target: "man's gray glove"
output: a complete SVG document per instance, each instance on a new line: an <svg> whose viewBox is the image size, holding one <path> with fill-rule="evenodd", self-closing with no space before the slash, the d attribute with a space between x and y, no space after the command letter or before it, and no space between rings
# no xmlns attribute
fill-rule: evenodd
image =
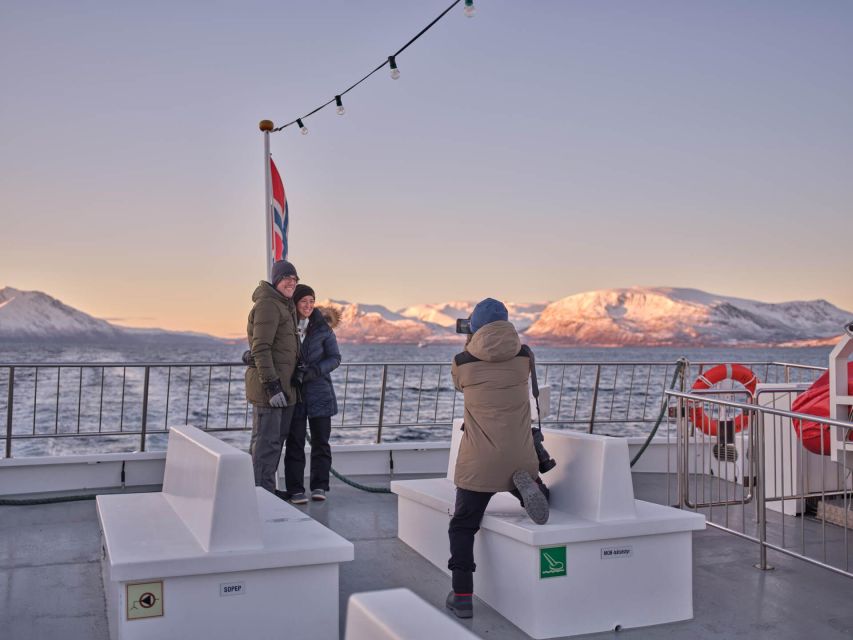
<svg viewBox="0 0 853 640"><path fill-rule="evenodd" d="M264 383L264 387L267 394L269 403L271 407L280 408L284 408L288 406L285 394L279 380L275 380L275 381Z"/></svg>
<svg viewBox="0 0 853 640"><path fill-rule="evenodd" d="M253 359L251 350L246 350L242 355L241 359L244 365L255 367L254 357Z"/></svg>

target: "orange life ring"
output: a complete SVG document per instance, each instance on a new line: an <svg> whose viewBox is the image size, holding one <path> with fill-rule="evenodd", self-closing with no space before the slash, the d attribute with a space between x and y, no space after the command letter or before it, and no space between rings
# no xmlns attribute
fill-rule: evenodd
<svg viewBox="0 0 853 640"><path fill-rule="evenodd" d="M757 376L746 366L739 364L720 364L699 375L692 385L692 390L700 390L707 389L720 382L727 379L733 380L743 385L753 397L758 381ZM691 422L706 434L712 436L717 436L719 427L719 421L705 414L700 405L694 405L688 411ZM749 423L747 414L742 413L733 420L735 432L739 432Z"/></svg>

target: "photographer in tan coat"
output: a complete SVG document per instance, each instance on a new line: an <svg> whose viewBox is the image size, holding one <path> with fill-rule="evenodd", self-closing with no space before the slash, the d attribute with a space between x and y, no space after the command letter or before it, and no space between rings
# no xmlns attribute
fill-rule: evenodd
<svg viewBox="0 0 853 640"><path fill-rule="evenodd" d="M454 386L464 394L464 430L455 467L454 482L457 488L455 511L449 526L450 552L448 567L452 572L452 589L445 605L459 617L467 618L473 615L472 603L474 562L473 553L474 538L491 497L497 492L510 491L520 500L534 523L544 524L548 518L547 489L538 478L538 461L533 442L528 384L531 363L529 350L522 346L514 326L509 322L507 309L501 302L488 298L477 304L470 318L470 338L463 352L455 356L451 370Z"/></svg>

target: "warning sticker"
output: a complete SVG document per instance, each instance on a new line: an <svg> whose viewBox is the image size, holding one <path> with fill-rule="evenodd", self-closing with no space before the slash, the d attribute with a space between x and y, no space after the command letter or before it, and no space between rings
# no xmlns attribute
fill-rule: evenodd
<svg viewBox="0 0 853 640"><path fill-rule="evenodd" d="M163 616L163 581L132 584L126 584L126 596L127 620L131 620Z"/></svg>

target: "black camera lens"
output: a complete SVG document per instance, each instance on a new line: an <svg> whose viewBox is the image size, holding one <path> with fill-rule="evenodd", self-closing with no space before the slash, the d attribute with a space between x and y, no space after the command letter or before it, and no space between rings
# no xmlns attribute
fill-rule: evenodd
<svg viewBox="0 0 853 640"><path fill-rule="evenodd" d="M537 456L539 472L543 474L553 469L556 465L556 461L552 458L545 448L543 443L544 439L541 429L535 428L532 429L535 452Z"/></svg>
<svg viewBox="0 0 853 640"><path fill-rule="evenodd" d="M456 320L456 333L463 334L471 334L472 332L470 328L470 318L461 318Z"/></svg>

